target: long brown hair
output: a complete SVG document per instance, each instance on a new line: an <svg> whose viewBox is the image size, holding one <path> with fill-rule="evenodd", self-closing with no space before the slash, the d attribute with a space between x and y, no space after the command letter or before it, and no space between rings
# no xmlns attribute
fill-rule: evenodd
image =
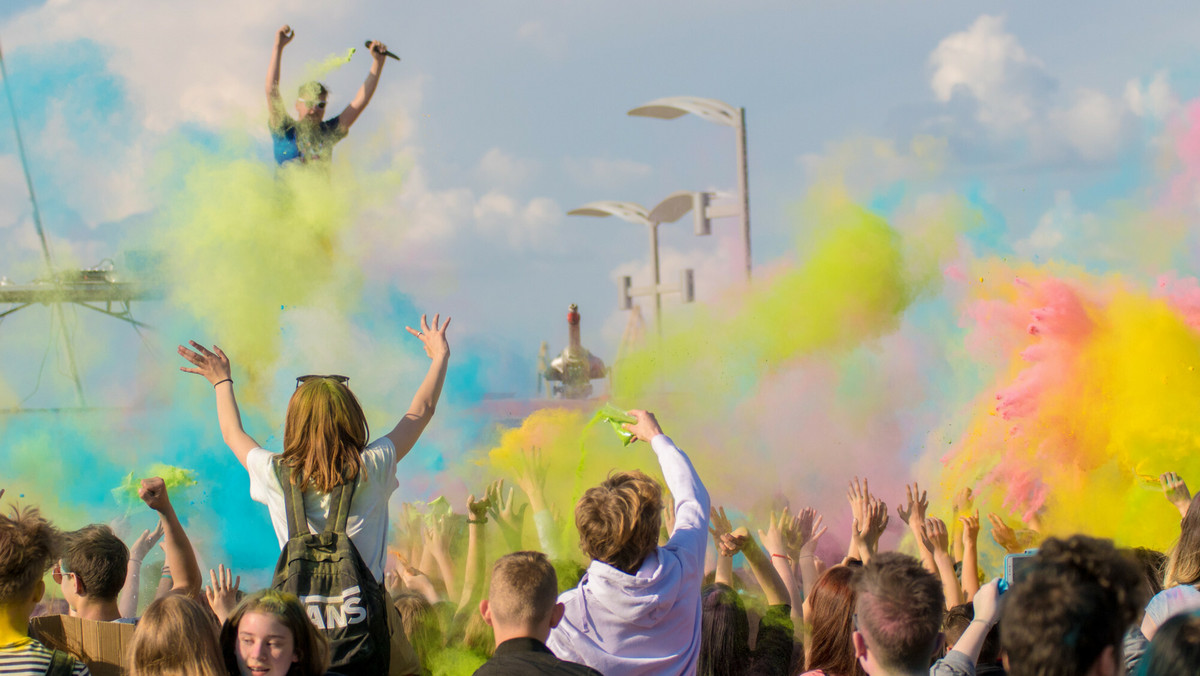
<svg viewBox="0 0 1200 676"><path fill-rule="evenodd" d="M357 399L345 384L329 378L318 378L302 383L290 398L285 422L283 460L292 470L292 482L302 490L310 487L319 492L328 492L337 486L355 479L362 464L361 454L369 439L369 430L365 416Z"/></svg>
<svg viewBox="0 0 1200 676"><path fill-rule="evenodd" d="M1185 584L1197 584L1200 580L1200 494L1196 495L1192 500L1181 522L1181 531L1179 539L1169 551L1164 573L1163 589Z"/></svg>
<svg viewBox="0 0 1200 676"><path fill-rule="evenodd" d="M129 647L129 676L226 676L226 672L217 638L217 627L215 621L198 602L184 596L172 594L157 600L150 605L140 620Z"/></svg>
<svg viewBox="0 0 1200 676"><path fill-rule="evenodd" d="M852 639L854 614L856 605L856 595L850 583L855 569L840 565L829 568L813 586L810 601L812 612L811 623L812 627L806 670L822 670L827 676L866 676L856 657Z"/></svg>

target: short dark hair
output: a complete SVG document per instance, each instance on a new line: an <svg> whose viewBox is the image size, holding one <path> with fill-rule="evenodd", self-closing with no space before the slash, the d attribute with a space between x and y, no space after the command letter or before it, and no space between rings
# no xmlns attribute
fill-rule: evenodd
<svg viewBox="0 0 1200 676"><path fill-rule="evenodd" d="M62 558L67 571L76 575L83 587L83 595L102 600L115 600L124 586L129 558L129 549L107 525L93 524L66 534L66 544Z"/></svg>
<svg viewBox="0 0 1200 676"><path fill-rule="evenodd" d="M1146 601L1141 569L1134 559L1118 551L1110 540L1075 535L1065 540L1052 538L1043 542L1024 576L1004 597L1001 625L1001 642L1008 654L1010 675L1069 676L1085 674L1108 646L1121 647L1123 637Z"/></svg>
<svg viewBox="0 0 1200 676"><path fill-rule="evenodd" d="M576 527L580 535L580 548L591 558L608 564L628 574L635 574L646 557L657 548L663 506L662 491L658 482L642 472L636 470L614 474L598 486L588 489L577 504L575 512Z"/></svg>
<svg viewBox="0 0 1200 676"><path fill-rule="evenodd" d="M945 604L945 597L940 580L912 557L896 552L886 552L873 557L870 563L856 571L853 581L856 596L856 611L859 630L870 637L870 647L880 665L893 670L915 671L928 668L939 641Z"/></svg>
<svg viewBox="0 0 1200 676"><path fill-rule="evenodd" d="M1167 676L1188 676L1200 672L1200 610L1173 616L1160 626L1140 661L1139 673Z"/></svg>
<svg viewBox="0 0 1200 676"><path fill-rule="evenodd" d="M60 534L49 521L42 517L36 508L28 507L19 510L13 505L10 515L0 515L0 605L20 600L31 593L35 585L45 574L59 556Z"/></svg>
<svg viewBox="0 0 1200 676"><path fill-rule="evenodd" d="M543 620L552 612L557 600L557 576L554 568L544 553L533 551L519 551L501 557L494 563L488 599L492 614L504 625L534 624Z"/></svg>

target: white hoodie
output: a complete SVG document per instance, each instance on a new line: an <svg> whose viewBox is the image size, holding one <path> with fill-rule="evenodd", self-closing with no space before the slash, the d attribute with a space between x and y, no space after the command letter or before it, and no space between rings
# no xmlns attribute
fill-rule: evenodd
<svg viewBox="0 0 1200 676"><path fill-rule="evenodd" d="M566 607L562 622L552 630L547 645L560 659L580 662L608 675L695 674L698 664L702 612L700 595L708 533L709 496L686 455L666 435L658 435L650 443L658 458L667 486L675 501L676 526L667 544L648 555L634 576L594 559L578 587L562 594L559 599Z"/></svg>

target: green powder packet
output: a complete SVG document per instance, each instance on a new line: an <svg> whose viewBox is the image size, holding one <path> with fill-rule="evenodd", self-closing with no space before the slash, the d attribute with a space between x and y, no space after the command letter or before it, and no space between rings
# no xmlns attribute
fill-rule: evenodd
<svg viewBox="0 0 1200 676"><path fill-rule="evenodd" d="M637 418L610 404L607 404L598 411L584 428L585 432L598 422L603 421L608 422L616 433L623 441L623 445L628 446L633 440L633 434L622 426L627 423L632 424L637 422Z"/></svg>

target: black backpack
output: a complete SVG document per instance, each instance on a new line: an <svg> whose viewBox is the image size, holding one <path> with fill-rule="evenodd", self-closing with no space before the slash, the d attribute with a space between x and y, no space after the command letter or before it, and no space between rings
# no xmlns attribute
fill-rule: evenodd
<svg viewBox="0 0 1200 676"><path fill-rule="evenodd" d="M389 670L390 648L387 601L383 590L346 533L346 525L355 488L353 480L336 487L330 494L329 516L323 533L315 534L309 530L304 508L303 493L291 481L291 469L276 459L274 469L283 490L289 538L278 560L272 584L273 589L296 595L304 606L311 621L330 641L331 670L347 676L387 674Z"/></svg>
<svg viewBox="0 0 1200 676"><path fill-rule="evenodd" d="M46 671L46 676L71 676L75 666L76 660L71 654L56 649L52 651L51 660Z"/></svg>

